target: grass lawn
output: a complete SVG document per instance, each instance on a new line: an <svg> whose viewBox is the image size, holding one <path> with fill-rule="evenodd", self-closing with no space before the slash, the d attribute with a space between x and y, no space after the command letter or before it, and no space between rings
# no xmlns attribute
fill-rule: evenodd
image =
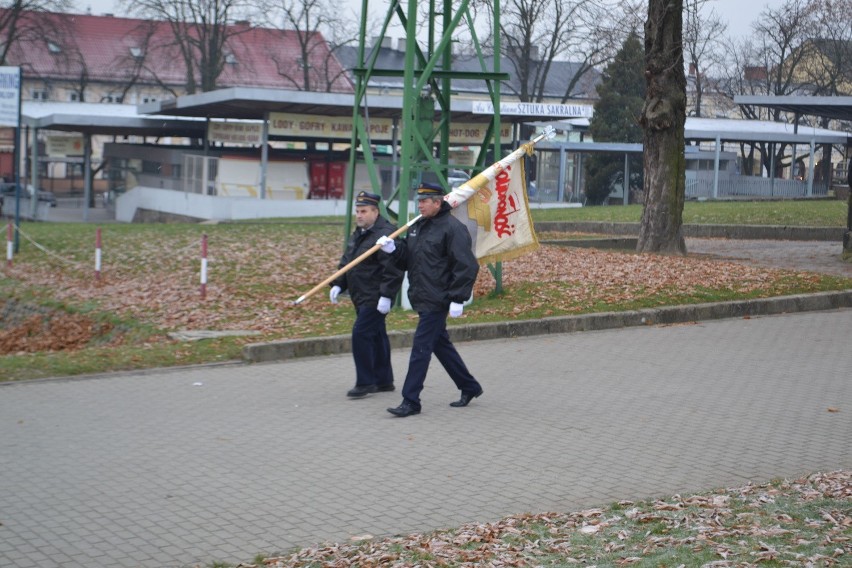
<svg viewBox="0 0 852 568"><path fill-rule="evenodd" d="M683 219L684 224L767 225L825 227L846 227L847 205L845 201L835 200L799 201L689 201L684 204ZM532 215L535 221L596 221L619 222L641 222L642 205L629 205L559 209L533 209Z"/></svg>
<svg viewBox="0 0 852 568"><path fill-rule="evenodd" d="M94 224L24 223L19 253L0 281L0 354L0 381L233 360L240 358L242 346L249 342L350 333L354 312L348 300L332 306L324 290L295 307L292 302L336 270L343 243L342 218L211 224L112 224L103 226L103 268L100 280L94 279ZM495 281L487 269L482 268L475 290L475 301L455 325L782 295L852 288L852 280L819 274L761 269L699 257L670 257L543 245L539 251L503 264L503 295L494 295ZM846 204L830 201L800 202L688 203L689 215L712 222L786 224L790 218L826 219L813 224L840 225ZM631 206L536 211L536 215L597 219L607 215L640 215L641 209ZM243 330L258 334L251 337L228 337L190 342L171 340L166 333L179 330ZM395 308L388 317L389 330L414 329L417 315ZM199 291L201 236L207 235L209 272L206 298Z"/></svg>

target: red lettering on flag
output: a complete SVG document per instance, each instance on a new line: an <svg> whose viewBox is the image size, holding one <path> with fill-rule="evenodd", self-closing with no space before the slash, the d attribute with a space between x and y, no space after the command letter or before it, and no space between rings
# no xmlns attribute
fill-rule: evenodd
<svg viewBox="0 0 852 568"><path fill-rule="evenodd" d="M499 238L511 237L515 231L515 225L510 222L510 216L518 211L518 207L516 199L514 195L508 195L511 167L510 166L498 174L495 179L495 184L497 196L497 205L493 221L494 231Z"/></svg>

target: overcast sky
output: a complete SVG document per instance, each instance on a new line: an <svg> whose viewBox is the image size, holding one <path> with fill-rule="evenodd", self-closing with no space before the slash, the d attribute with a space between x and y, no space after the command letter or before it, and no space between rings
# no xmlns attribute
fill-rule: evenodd
<svg viewBox="0 0 852 568"><path fill-rule="evenodd" d="M756 20L762 10L767 6L777 7L783 5L783 0L713 0L707 5L712 5L722 20L728 22L728 32L730 36L738 38L751 33L751 23ZM85 13L89 7L93 15L101 15L105 13L112 13L117 16L121 16L114 0L75 0L75 4L80 12ZM371 0L370 5L370 12L388 4L379 0ZM353 11L360 11L361 0L345 0L352 6ZM384 9L379 12L384 14Z"/></svg>

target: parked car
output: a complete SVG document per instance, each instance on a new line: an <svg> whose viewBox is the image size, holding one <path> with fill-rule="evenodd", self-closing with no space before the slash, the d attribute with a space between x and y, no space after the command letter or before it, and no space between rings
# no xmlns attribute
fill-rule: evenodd
<svg viewBox="0 0 852 568"><path fill-rule="evenodd" d="M447 180L451 188L453 189L463 184L470 180L470 175L466 172L462 170L452 169L447 172Z"/></svg>
<svg viewBox="0 0 852 568"><path fill-rule="evenodd" d="M46 190L38 190L38 201L46 202L51 207L57 207L57 199L54 193ZM8 182L2 182L0 185L0 195L7 198L9 197L14 198L16 194L16 184ZM25 198L31 198L33 194L33 186L28 184L22 189L21 196Z"/></svg>
<svg viewBox="0 0 852 568"><path fill-rule="evenodd" d="M0 195L6 197L10 196L14 198L16 189L16 184L9 182L0 182Z"/></svg>

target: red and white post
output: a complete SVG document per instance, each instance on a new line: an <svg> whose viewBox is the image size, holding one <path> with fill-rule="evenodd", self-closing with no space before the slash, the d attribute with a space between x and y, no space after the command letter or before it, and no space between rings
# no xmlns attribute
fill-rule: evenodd
<svg viewBox="0 0 852 568"><path fill-rule="evenodd" d="M96 237L95 260L95 280L99 282L101 275L102 247L102 238L101 229L99 226L96 230Z"/></svg>
<svg viewBox="0 0 852 568"><path fill-rule="evenodd" d="M206 298L207 274L207 252L208 246L206 233L202 237L201 262L200 285L200 292L202 300Z"/></svg>
<svg viewBox="0 0 852 568"><path fill-rule="evenodd" d="M13 226L10 221L7 225L7 249L6 253L7 263L7 267L11 267L12 265L13 252L14 248L13 243Z"/></svg>

